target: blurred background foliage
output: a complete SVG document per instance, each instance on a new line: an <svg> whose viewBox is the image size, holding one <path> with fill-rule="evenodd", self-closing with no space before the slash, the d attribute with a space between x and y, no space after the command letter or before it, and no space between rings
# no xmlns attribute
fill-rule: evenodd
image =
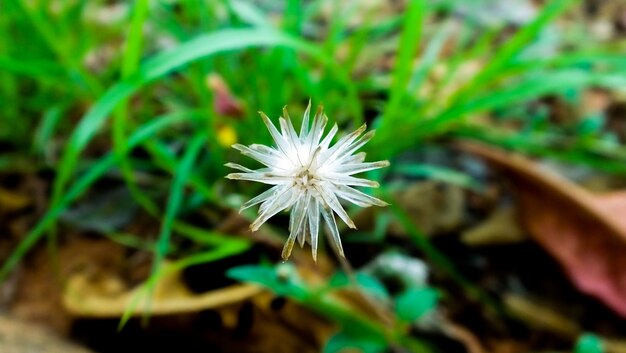
<svg viewBox="0 0 626 353"><path fill-rule="evenodd" d="M286 104L297 125L310 98L315 106L320 103L345 132L365 122L378 132L366 150L369 160L390 159L392 167L367 176L383 182L378 194L394 205L375 214L371 225L354 234L367 244L384 244L389 223L398 222L415 250L488 311L504 316L500 303L460 272L452 259L428 240L402 203L393 200L415 180L434 179L479 192L484 186L480 175L442 163L426 163L415 151L460 139L470 139L533 156L559 160L621 175L626 174L623 120L606 109L606 99L622 99L626 85L626 42L616 35L619 29L599 26L589 18L593 1L553 0L542 1L452 0L361 1L293 0L137 1L13 1L0 3L0 171L4 174L37 175L45 181L38 213L18 239L4 250L0 280L9 278L25 255L40 243L46 242L54 265L64 261L58 257L68 229L97 233L134 251L153 254L140 291L121 314L124 324L137 312L133 310L167 273L244 256L225 265L229 278L258 283L303 304L343 327L325 346L328 353L353 345L366 352L380 352L390 345L416 352L431 351L432 345L412 334L411 325L435 309L438 298L451 295L428 286L425 279L406 283L394 294L370 271L339 270L325 285L313 285L288 263L276 266L274 254L246 257L264 235L280 243L284 221L280 216L260 237L239 236L222 222L245 201L264 188L259 185L226 182L223 163L241 158L229 148L231 144L271 143L257 110L275 119ZM362 315L329 298L329 294L356 283L362 292L398 312L391 318ZM581 337L576 352L591 352L594 336ZM415 258L401 257L395 260L408 267ZM243 220L254 219L254 213L242 213Z"/></svg>

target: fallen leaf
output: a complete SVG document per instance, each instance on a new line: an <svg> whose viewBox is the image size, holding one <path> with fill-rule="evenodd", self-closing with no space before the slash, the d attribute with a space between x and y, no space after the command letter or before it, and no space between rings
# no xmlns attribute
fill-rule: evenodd
<svg viewBox="0 0 626 353"><path fill-rule="evenodd" d="M26 353L30 352L47 353L90 353L92 351L67 341L43 328L38 325L14 318L0 315L0 351L3 353Z"/></svg>
<svg viewBox="0 0 626 353"><path fill-rule="evenodd" d="M548 331L566 338L573 338L577 336L581 333L581 329L578 324L567 316L553 309L552 306L520 295L512 294L506 294L503 299L504 304L509 312L532 327L539 329Z"/></svg>
<svg viewBox="0 0 626 353"><path fill-rule="evenodd" d="M180 271L171 271L162 276L157 283L148 306L143 302L133 306L133 315L142 315L146 309L153 316L194 312L221 306L245 300L263 291L260 287L251 285L234 285L221 289L200 294L196 294L189 290L183 281ZM113 318L122 316L136 296L141 296L142 285L130 290L125 289L122 279L110 276L91 280L86 275L78 273L69 278L63 295L63 305L73 315L83 317ZM143 295L144 300L150 296Z"/></svg>
<svg viewBox="0 0 626 353"><path fill-rule="evenodd" d="M462 241L466 244L472 246L497 245L523 242L526 238L522 228L518 221L517 212L513 207L503 207L495 210L485 221L470 229L462 232Z"/></svg>
<svg viewBox="0 0 626 353"><path fill-rule="evenodd" d="M458 186L431 181L413 183L406 189L400 192L395 195L398 202L424 234L431 236L449 232L457 228L462 224L465 207L465 201L464 192L462 188ZM405 229L398 222L392 222L389 229L391 233L395 234L406 235Z"/></svg>
<svg viewBox="0 0 626 353"><path fill-rule="evenodd" d="M30 198L15 192L10 191L2 188L0 188L0 211L13 211L18 210L27 206L31 202Z"/></svg>
<svg viewBox="0 0 626 353"><path fill-rule="evenodd" d="M472 331L461 325L457 323L448 320L444 318L442 318L440 323L442 331L448 336L462 343L466 349L468 353L483 353L487 352L487 351L480 341Z"/></svg>
<svg viewBox="0 0 626 353"><path fill-rule="evenodd" d="M626 317L626 247L626 192L620 192L608 195L595 195L560 176L541 169L537 164L517 154L506 152L476 143L462 142L458 146L463 150L483 158L502 171L509 179L517 195L521 220L534 239L562 265L571 281L583 292L599 299L621 316Z"/></svg>

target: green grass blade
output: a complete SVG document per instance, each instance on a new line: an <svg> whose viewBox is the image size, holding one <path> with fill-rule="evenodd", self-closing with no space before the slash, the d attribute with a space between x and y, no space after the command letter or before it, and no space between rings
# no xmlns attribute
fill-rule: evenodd
<svg viewBox="0 0 626 353"><path fill-rule="evenodd" d="M466 87L459 92L459 98L462 100L466 94L470 94L477 88L487 83L499 74L524 48L531 41L557 17L563 13L568 8L580 0L552 0L544 6L542 10L530 24L524 27L508 40L504 46L500 48L483 69Z"/></svg>
<svg viewBox="0 0 626 353"><path fill-rule="evenodd" d="M420 60L419 66L414 71L408 83L410 93L418 90L428 75L433 66L437 63L439 57L446 43L454 34L453 22L448 22L440 25L436 32L427 44Z"/></svg>
<svg viewBox="0 0 626 353"><path fill-rule="evenodd" d="M185 186L194 166L193 164L200 152L206 141L206 134L197 134L189 144L179 164L172 183L160 232L155 247L155 253L152 268L151 276L148 282L152 283L156 283L152 278L158 277L160 273L164 270L162 267L169 250L171 236L174 222L180 210L185 192ZM150 300L146 302L146 313L149 313ZM150 286L150 292L154 290L154 286Z"/></svg>
<svg viewBox="0 0 626 353"><path fill-rule="evenodd" d="M594 86L612 89L618 89L626 87L626 75L621 75L589 72L581 70L561 70L554 72L537 73L516 83L508 85L501 89L480 95L471 101L456 106L427 124L424 128L430 129L434 127L439 128L448 122L452 122L473 113L501 108L538 98L550 94L559 94L569 90Z"/></svg>
<svg viewBox="0 0 626 353"><path fill-rule="evenodd" d="M194 166L193 164L199 153L206 141L206 135L200 133L191 141L180 162L173 180L166 208L160 233L156 244L155 255L155 259L153 265L153 273L157 273L160 269L161 264L168 252L173 225L181 206L185 190L185 186Z"/></svg>
<svg viewBox="0 0 626 353"><path fill-rule="evenodd" d="M250 243L242 242L227 242L210 250L189 256L178 260L174 262L173 266L178 269L183 269L190 266L208 263L239 254L250 248Z"/></svg>
<svg viewBox="0 0 626 353"><path fill-rule="evenodd" d="M389 102L383 115L387 119L396 117L396 112L400 106L401 100L405 93L412 69L413 62L417 51L420 45L423 28L423 24L426 12L426 4L424 0L411 0L407 10L404 15L405 16L402 34L400 40L396 61L392 75L392 83L389 95Z"/></svg>
<svg viewBox="0 0 626 353"><path fill-rule="evenodd" d="M33 143L33 148L34 152L42 156L47 156L47 142L51 140L54 133L55 129L58 124L63 112L65 108L61 103L52 107L43 114L42 120L34 134Z"/></svg>
<svg viewBox="0 0 626 353"><path fill-rule="evenodd" d="M255 46L287 46L312 55L322 62L330 62L315 47L303 41L276 31L261 29L228 29L198 37L170 50L165 51L146 62L135 74L111 87L95 104L82 119L72 134L64 151L53 190L53 201L57 200L61 195L75 168L80 154L105 122L108 116L119 103L147 84L187 64L209 56L228 51L242 49Z"/></svg>
<svg viewBox="0 0 626 353"><path fill-rule="evenodd" d="M4 263L0 269L0 282L2 282L21 259L37 242L54 223L62 212L74 201L80 197L91 185L101 177L115 165L115 156L111 153L102 158L74 183L60 199L50 207L34 227L29 231ZM156 119L139 128L130 138L127 147L127 152L158 132L176 123L183 122L189 113L186 112L173 114Z"/></svg>
<svg viewBox="0 0 626 353"><path fill-rule="evenodd" d="M231 236L212 231L205 230L182 222L177 221L173 223L173 229L177 232L198 243L203 244L217 246L230 242L239 242L247 244L251 244L249 240L241 238L234 238Z"/></svg>
<svg viewBox="0 0 626 353"><path fill-rule="evenodd" d="M124 179L133 198L151 215L157 215L159 211L157 206L141 189L137 187L131 163L125 152L127 123L128 119L128 114L127 99L123 99L118 106L113 117L113 126L112 130L113 144L113 148L121 170ZM145 21L148 15L149 5L149 0L136 0L134 5L130 28L127 39L123 57L121 73L122 79L126 79L131 76L137 71L142 49L143 27Z"/></svg>

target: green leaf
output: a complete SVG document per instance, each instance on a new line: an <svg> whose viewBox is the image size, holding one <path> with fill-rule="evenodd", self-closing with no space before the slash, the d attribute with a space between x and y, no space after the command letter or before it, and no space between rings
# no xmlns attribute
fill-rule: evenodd
<svg viewBox="0 0 626 353"><path fill-rule="evenodd" d="M448 168L427 164L400 164L393 167L396 172L413 177L420 177L437 180L467 188L477 190L481 189L481 185L471 176Z"/></svg>
<svg viewBox="0 0 626 353"><path fill-rule="evenodd" d="M389 293L383 284L375 277L369 274L362 272L358 272L355 276L357 284L368 293L377 298L382 300L389 299ZM349 287L351 283L349 277L343 272L336 272L329 281L330 288L340 288Z"/></svg>
<svg viewBox="0 0 626 353"><path fill-rule="evenodd" d="M601 353L605 352L601 339L597 336L592 334L584 334L580 336L574 348L574 353Z"/></svg>
<svg viewBox="0 0 626 353"><path fill-rule="evenodd" d="M323 353L340 353L347 349L351 352L356 349L363 353L376 353L385 352L388 346L387 342L375 336L360 334L359 336L358 332L344 330L337 333L330 338L323 350Z"/></svg>
<svg viewBox="0 0 626 353"><path fill-rule="evenodd" d="M278 295L287 296L294 299L304 301L309 295L309 291L305 284L299 278L293 265L287 264L281 264L275 267L261 266L252 265L236 267L231 269L226 272L227 276L234 279L245 282L250 282L260 284Z"/></svg>
<svg viewBox="0 0 626 353"><path fill-rule="evenodd" d="M437 291L431 288L410 288L396 297L396 313L400 319L407 321L414 321L420 318L427 313L435 308L437 304L439 295L438 295Z"/></svg>

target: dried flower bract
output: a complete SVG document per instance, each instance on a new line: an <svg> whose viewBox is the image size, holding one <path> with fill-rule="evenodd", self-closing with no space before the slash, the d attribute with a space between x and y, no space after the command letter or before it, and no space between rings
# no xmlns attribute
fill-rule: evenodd
<svg viewBox="0 0 626 353"><path fill-rule="evenodd" d="M377 206L387 206L385 202L355 189L354 186L379 187L377 182L352 176L359 173L388 166L389 161L365 162L365 152L356 152L375 135L373 130L364 134L366 128L365 124L351 134L341 137L334 146L329 146L338 129L336 123L325 136L323 136L328 119L320 105L311 124L309 118L311 105L309 101L299 135L295 130L285 109L283 116L279 120L280 132L265 114L260 113L276 145L272 147L256 144L245 146L238 144L232 146L241 153L258 161L267 167L255 171L232 162L225 165L243 172L228 174L229 179L254 181L272 185L270 189L251 199L242 206L242 210L261 203L258 217L250 226L254 232L271 217L283 210L291 208L289 229L290 234L282 253L284 260L289 257L296 239L302 247L306 241L311 245L313 258L317 257L318 236L321 220L326 224L329 236L341 256L344 256L336 221L335 214L351 228L356 227L338 200L342 199L362 207Z"/></svg>

